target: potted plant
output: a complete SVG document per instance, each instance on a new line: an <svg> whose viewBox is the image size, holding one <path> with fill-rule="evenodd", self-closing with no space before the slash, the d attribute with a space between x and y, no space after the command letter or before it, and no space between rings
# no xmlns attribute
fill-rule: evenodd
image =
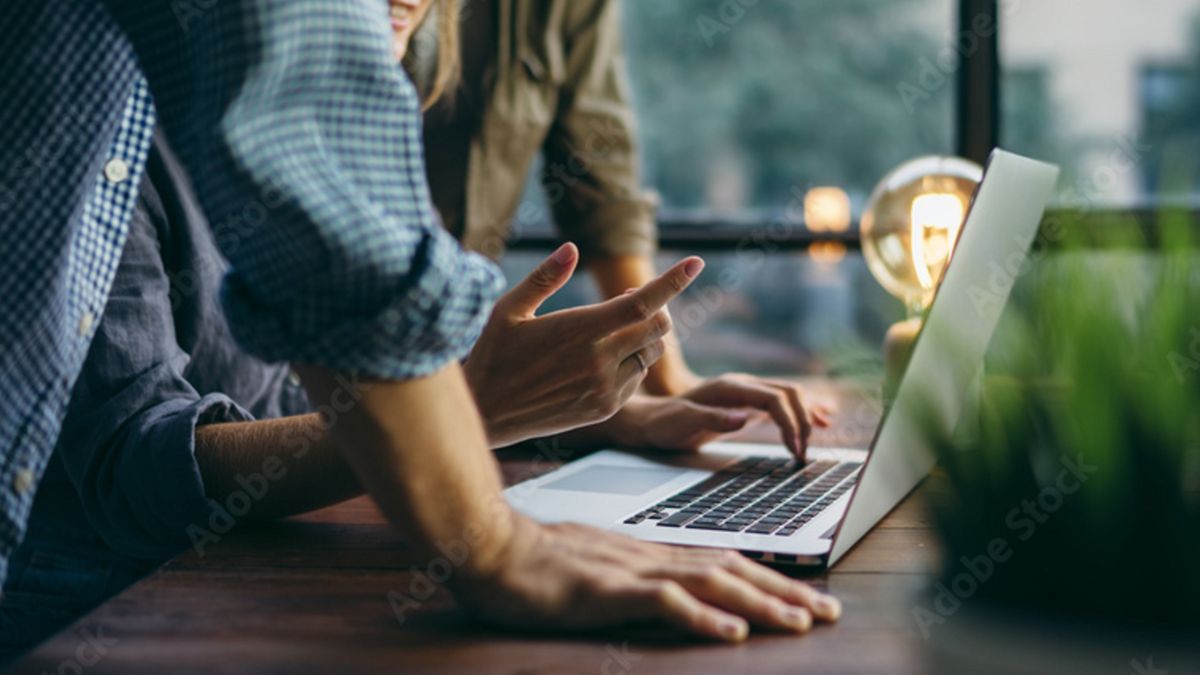
<svg viewBox="0 0 1200 675"><path fill-rule="evenodd" d="M1200 262L1190 240L1190 223L1166 224L1154 245L1128 238L1097 254L1095 246L1067 245L1029 270L990 347L977 432L935 439L941 462L932 504L944 548L942 571L912 615L930 644L931 670L948 673L1073 672L1155 673L1200 672L1200 374Z"/></svg>

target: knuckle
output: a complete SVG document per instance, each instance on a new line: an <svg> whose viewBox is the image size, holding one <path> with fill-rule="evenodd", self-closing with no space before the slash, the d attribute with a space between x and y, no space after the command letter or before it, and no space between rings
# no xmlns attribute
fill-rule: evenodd
<svg viewBox="0 0 1200 675"><path fill-rule="evenodd" d="M650 590L652 596L658 605L662 607L668 607L674 604L675 599L679 597L683 590L682 586L673 580L664 580L655 583Z"/></svg>
<svg viewBox="0 0 1200 675"><path fill-rule="evenodd" d="M647 346L647 350L653 361L657 361L662 356L665 351L666 346L665 342L661 337Z"/></svg>
<svg viewBox="0 0 1200 675"><path fill-rule="evenodd" d="M544 268L538 268L530 275L529 280L534 286L544 288L552 286L554 281L552 275Z"/></svg>
<svg viewBox="0 0 1200 675"><path fill-rule="evenodd" d="M697 575L697 580L704 588L712 590L717 588L723 585L726 578L726 573L723 567L719 565L711 565L702 569Z"/></svg>
<svg viewBox="0 0 1200 675"><path fill-rule="evenodd" d="M643 321L649 318L653 313L652 309L645 299L638 295L631 295L628 302L630 315L635 321Z"/></svg>
<svg viewBox="0 0 1200 675"><path fill-rule="evenodd" d="M670 332L672 325L672 321L668 313L664 311L660 311L654 315L652 327L653 332L659 335L665 335Z"/></svg>
<svg viewBox="0 0 1200 675"><path fill-rule="evenodd" d="M670 286L675 293L682 292L687 286L687 281L683 273L679 272L670 276L669 282Z"/></svg>
<svg viewBox="0 0 1200 675"><path fill-rule="evenodd" d="M773 398L773 405L780 410L786 412L790 412L790 402L787 396L784 392L775 392Z"/></svg>
<svg viewBox="0 0 1200 675"><path fill-rule="evenodd" d="M609 575L597 573L584 573L580 578L580 586L602 595L611 595L617 593L623 586L622 582Z"/></svg>
<svg viewBox="0 0 1200 675"><path fill-rule="evenodd" d="M745 557L735 551L729 550L723 550L718 553L718 564L728 569L733 569L741 566L746 559Z"/></svg>

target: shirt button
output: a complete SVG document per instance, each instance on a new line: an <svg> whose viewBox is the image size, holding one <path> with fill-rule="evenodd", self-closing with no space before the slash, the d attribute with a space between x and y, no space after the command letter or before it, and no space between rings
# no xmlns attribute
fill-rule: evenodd
<svg viewBox="0 0 1200 675"><path fill-rule="evenodd" d="M109 182L116 184L125 181L129 175L129 168L126 162L118 158L114 158L107 162L104 167L104 175Z"/></svg>
<svg viewBox="0 0 1200 675"><path fill-rule="evenodd" d="M17 472L14 479L14 489L18 495L23 495L30 491L34 485L34 475L31 469L26 468Z"/></svg>
<svg viewBox="0 0 1200 675"><path fill-rule="evenodd" d="M289 384L294 387L302 387L302 381L298 374L293 371L289 371L287 378Z"/></svg>
<svg viewBox="0 0 1200 675"><path fill-rule="evenodd" d="M90 312L85 312L82 316L79 323L78 329L80 337L85 337L89 335L94 323L94 315Z"/></svg>

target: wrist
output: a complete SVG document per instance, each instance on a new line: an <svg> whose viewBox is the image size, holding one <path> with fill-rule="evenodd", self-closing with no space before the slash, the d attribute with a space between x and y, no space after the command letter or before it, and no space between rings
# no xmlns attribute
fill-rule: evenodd
<svg viewBox="0 0 1200 675"><path fill-rule="evenodd" d="M703 379L691 372L685 364L678 364L664 357L660 362L650 369L643 383L643 388L646 393L656 396L681 396L702 383Z"/></svg>
<svg viewBox="0 0 1200 675"><path fill-rule="evenodd" d="M606 435L613 444L623 447L634 448L645 446L647 441L644 422L646 418L646 414L654 405L653 398L642 395L635 395L611 418L603 424Z"/></svg>
<svg viewBox="0 0 1200 675"><path fill-rule="evenodd" d="M448 581L449 588L457 594L472 594L477 589L486 589L503 583L505 575L519 564L520 559L530 550L536 546L540 525L517 513L505 504L495 520L500 521L501 526L495 529L482 528L479 532L464 531L463 539L468 548L466 557L460 568L460 573L452 576ZM454 552L442 551L447 557L454 558Z"/></svg>

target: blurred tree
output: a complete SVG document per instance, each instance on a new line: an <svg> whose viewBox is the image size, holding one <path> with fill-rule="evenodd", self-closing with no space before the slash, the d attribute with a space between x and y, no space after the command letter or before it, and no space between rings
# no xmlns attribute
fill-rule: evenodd
<svg viewBox="0 0 1200 675"><path fill-rule="evenodd" d="M748 205L780 207L793 199L793 190L816 184L839 184L861 199L887 170L914 155L952 151L953 68L939 67L938 52L947 47L954 5L947 0L755 0L692 0L676 2L636 0L624 3L627 48L646 161L646 183L660 190L670 207L706 206L717 182L740 174Z"/></svg>

